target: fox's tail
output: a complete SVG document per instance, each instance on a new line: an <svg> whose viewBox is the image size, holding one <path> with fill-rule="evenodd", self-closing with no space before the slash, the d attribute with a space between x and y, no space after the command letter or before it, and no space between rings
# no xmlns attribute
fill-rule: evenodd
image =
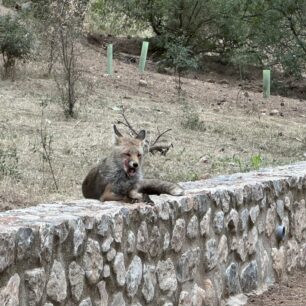
<svg viewBox="0 0 306 306"><path fill-rule="evenodd" d="M163 181L156 179L144 179L139 183L139 187L138 191L145 194L152 195L168 194L176 196L179 196L184 194L184 190L177 184L165 181Z"/></svg>

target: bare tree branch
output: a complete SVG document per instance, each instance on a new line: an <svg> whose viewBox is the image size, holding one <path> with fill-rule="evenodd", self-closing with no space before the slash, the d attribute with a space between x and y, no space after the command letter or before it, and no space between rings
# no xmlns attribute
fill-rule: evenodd
<svg viewBox="0 0 306 306"><path fill-rule="evenodd" d="M170 149L171 148L173 148L173 144L171 143L168 145L158 145L158 143L164 135L172 130L173 129L167 129L161 133L158 131L159 134L153 142L148 144L149 149L147 150L152 154L156 154L154 153L159 152L161 155L166 156L166 155ZM130 123L125 113L125 109L122 109L121 116L122 116L124 120L123 121L119 120L116 121L116 125L117 124L123 125L128 128L133 135L133 136L137 136L139 134L138 133L133 127Z"/></svg>

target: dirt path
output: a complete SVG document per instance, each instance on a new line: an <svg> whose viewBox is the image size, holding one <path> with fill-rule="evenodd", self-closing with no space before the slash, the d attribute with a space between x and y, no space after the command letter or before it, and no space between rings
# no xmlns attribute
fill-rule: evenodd
<svg viewBox="0 0 306 306"><path fill-rule="evenodd" d="M294 275L290 276L286 284L277 284L271 287L263 294L259 296L249 297L247 306L273 306L279 305L290 306L306 306L306 270L301 271L295 271Z"/></svg>

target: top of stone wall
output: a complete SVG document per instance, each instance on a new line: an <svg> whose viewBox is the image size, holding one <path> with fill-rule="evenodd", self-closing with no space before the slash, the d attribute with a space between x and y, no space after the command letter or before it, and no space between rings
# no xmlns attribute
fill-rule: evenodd
<svg viewBox="0 0 306 306"><path fill-rule="evenodd" d="M186 191L186 195L182 197L175 197L167 195L155 196L151 196L157 208L159 216L164 220L169 219L168 213L163 211L163 203L176 201L177 207L184 211L188 211L192 209L193 205L191 198L195 195L207 194L213 198L217 205L221 204L221 208L227 212L230 208L223 204L224 201L230 202L225 199L233 194L239 203L239 197L242 205L247 192L251 197L260 198L264 186L269 187L272 183L274 191L281 193L284 183L291 187L296 186L301 187L306 184L306 162L300 162L295 164L264 169L247 173L239 173L231 175L218 176L212 179L181 183ZM64 222L75 222L81 218L84 222L87 229L91 228L95 222L94 220L100 220L104 216L112 217L119 213L126 216L135 212L145 215L151 212L155 208L151 206L143 204L125 204L117 202L109 202L102 204L98 201L94 200L83 199L69 202L61 202L49 204L43 204L23 209L12 210L0 213L0 233L13 231L14 232L20 228L29 227L40 227L47 224L60 226Z"/></svg>

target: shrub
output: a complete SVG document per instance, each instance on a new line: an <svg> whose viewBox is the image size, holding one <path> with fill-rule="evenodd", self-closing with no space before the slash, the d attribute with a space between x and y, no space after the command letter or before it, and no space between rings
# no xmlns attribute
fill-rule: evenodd
<svg viewBox="0 0 306 306"><path fill-rule="evenodd" d="M21 59L25 60L29 55L31 51L32 47L33 37L30 32L28 32L25 26L21 23L19 19L8 15L6 16L0 16L0 51L2 54L4 61L4 77L11 77L13 80L15 73L15 67L16 61Z"/></svg>

